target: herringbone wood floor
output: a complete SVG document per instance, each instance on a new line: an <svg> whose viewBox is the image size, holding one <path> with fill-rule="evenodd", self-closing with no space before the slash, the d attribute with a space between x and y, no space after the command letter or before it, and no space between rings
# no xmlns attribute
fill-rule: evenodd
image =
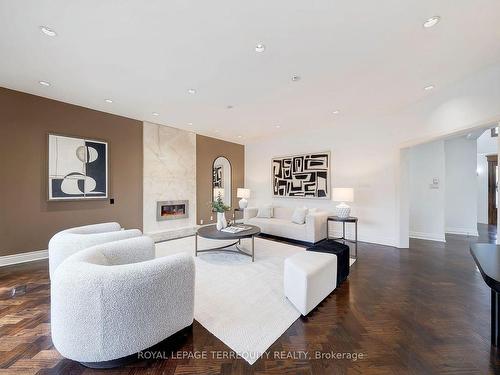
<svg viewBox="0 0 500 375"><path fill-rule="evenodd" d="M359 259L351 269L350 279L328 297L310 316L297 320L270 349L271 353L282 351L362 352L367 356L363 360L296 359L262 358L252 366L240 359L176 359L143 361L115 370L91 370L60 356L52 345L50 337L49 290L47 261L0 268L0 374L90 374L97 373L120 374L284 374L477 374L500 373L499 358L489 343L489 291L476 270L468 251L468 239L458 236L448 236L446 244L412 239L409 251L364 243L359 247ZM192 332L173 349L191 351L209 351L230 349L195 321ZM11 299L10 288L27 283L27 293ZM488 239L488 231L481 234L485 243Z"/></svg>

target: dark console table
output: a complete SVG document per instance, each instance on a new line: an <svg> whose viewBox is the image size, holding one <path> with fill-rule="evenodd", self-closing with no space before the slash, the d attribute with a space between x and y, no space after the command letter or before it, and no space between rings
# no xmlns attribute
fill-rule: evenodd
<svg viewBox="0 0 500 375"><path fill-rule="evenodd" d="M491 345L497 348L500 343L500 299L499 295L500 291L500 246L492 244L486 244L471 244L470 251L472 256L485 282L491 289Z"/></svg>

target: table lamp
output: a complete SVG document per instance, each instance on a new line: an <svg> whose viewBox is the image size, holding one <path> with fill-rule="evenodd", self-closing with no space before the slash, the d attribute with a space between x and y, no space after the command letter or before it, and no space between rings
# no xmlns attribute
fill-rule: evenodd
<svg viewBox="0 0 500 375"><path fill-rule="evenodd" d="M250 196L250 189L242 188L237 188L237 197L240 198L239 205L240 209L244 209L248 206L248 202L247 200Z"/></svg>
<svg viewBox="0 0 500 375"><path fill-rule="evenodd" d="M344 202L353 202L354 196L353 188L332 188L332 200L336 202L342 202L336 206L336 215L340 218L346 218L350 216L351 207Z"/></svg>

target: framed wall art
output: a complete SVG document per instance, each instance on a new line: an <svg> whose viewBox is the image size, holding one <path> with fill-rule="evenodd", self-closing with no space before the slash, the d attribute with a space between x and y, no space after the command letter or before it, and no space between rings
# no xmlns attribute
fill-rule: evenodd
<svg viewBox="0 0 500 375"><path fill-rule="evenodd" d="M75 200L104 199L108 198L108 143L104 141L68 136L53 134L48 134L48 198L50 201L63 200Z"/></svg>

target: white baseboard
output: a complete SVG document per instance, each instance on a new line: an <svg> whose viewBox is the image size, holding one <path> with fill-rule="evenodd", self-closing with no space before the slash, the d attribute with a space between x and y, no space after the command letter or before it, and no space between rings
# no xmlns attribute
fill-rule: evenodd
<svg viewBox="0 0 500 375"><path fill-rule="evenodd" d="M449 227L445 229L445 232L449 234L454 234L470 236L479 236L478 232L476 228L455 228Z"/></svg>
<svg viewBox="0 0 500 375"><path fill-rule="evenodd" d="M378 237L366 236L358 233L358 241L361 242L369 243L387 246L394 247L398 247L396 241L392 238ZM342 231L330 230L329 235L332 238L337 238L342 236ZM354 239L354 233L346 230L346 237L349 239Z"/></svg>
<svg viewBox="0 0 500 375"><path fill-rule="evenodd" d="M442 236L437 234L420 232L410 231L409 236L410 238L428 240L433 241L446 242L444 235Z"/></svg>
<svg viewBox="0 0 500 375"><path fill-rule="evenodd" d="M11 265L28 262L45 259L49 258L48 257L48 250L41 250L37 251L29 252L3 256L0 257L0 267L3 266Z"/></svg>

